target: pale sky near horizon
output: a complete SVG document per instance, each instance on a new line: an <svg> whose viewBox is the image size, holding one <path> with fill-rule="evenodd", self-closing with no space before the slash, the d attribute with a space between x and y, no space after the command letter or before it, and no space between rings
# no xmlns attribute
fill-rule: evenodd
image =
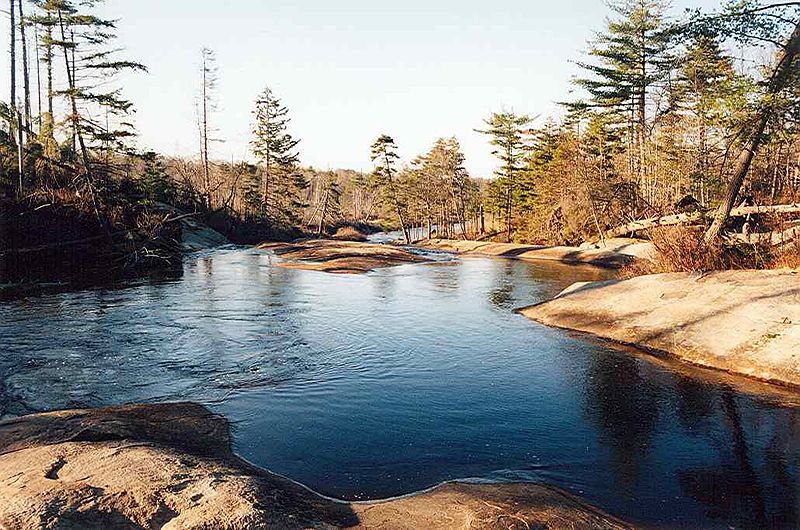
<svg viewBox="0 0 800 530"><path fill-rule="evenodd" d="M149 73L126 77L124 94L137 105L136 121L140 134L137 146L169 154L193 155L199 151L194 104L199 84L199 54L203 45L216 50L219 73L219 110L214 121L224 142L213 146L213 157L226 160L247 158L253 100L267 84L291 110L292 133L299 138L302 164L322 168L370 169L369 146L382 132L394 136L404 162L426 151L438 136L457 136L465 153L469 171L475 176L489 176L496 164L486 138L474 131L491 112L506 108L544 118L559 112L557 102L570 99L570 80L579 70L571 61L580 60L587 41L602 28L609 11L603 0L498 0L489 3L472 0L406 0L389 5L373 0L241 0L226 2L171 0L107 0L102 14L119 20L120 42L127 56L148 65ZM675 0L673 12L679 15L685 7L716 8L719 0ZM8 57L3 52L0 67L8 75ZM1 49L7 50L7 33L2 31Z"/></svg>

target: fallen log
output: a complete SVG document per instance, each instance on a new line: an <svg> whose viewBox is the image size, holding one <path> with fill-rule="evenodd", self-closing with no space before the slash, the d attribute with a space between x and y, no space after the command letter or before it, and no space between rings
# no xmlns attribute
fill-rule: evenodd
<svg viewBox="0 0 800 530"><path fill-rule="evenodd" d="M767 232L756 232L728 234L729 237L745 243L753 244L768 245L774 247L783 247L794 243L800 234L800 225L797 223L791 223L788 227L782 230L778 230Z"/></svg>
<svg viewBox="0 0 800 530"><path fill-rule="evenodd" d="M671 226L694 223L714 218L715 209L702 212L683 213L634 221L607 231L606 237L610 238L623 236L640 231L658 227ZM785 205L761 206L744 206L736 208L731 211L730 217L740 217L751 215L770 213L775 214L789 214L800 213L800 204L787 204Z"/></svg>

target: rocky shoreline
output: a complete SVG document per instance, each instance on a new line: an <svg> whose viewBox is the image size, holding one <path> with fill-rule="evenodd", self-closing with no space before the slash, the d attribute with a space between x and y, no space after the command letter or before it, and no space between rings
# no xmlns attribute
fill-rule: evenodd
<svg viewBox="0 0 800 530"><path fill-rule="evenodd" d="M800 274L791 270L770 271L721 271L706 273L678 273L643 276L630 279L574 284L552 300L520 310L522 314L545 325L583 332L657 353L670 355L691 364L746 376L762 381L800 388Z"/></svg>
<svg viewBox="0 0 800 530"><path fill-rule="evenodd" d="M499 243L484 241L434 239L416 243L418 247L440 250L459 254L487 256L539 261L556 261L571 264L583 264L612 269L618 269L646 256L651 248L651 244L639 240L619 239L606 241L605 245L586 245L579 247L526 245L510 243Z"/></svg>
<svg viewBox="0 0 800 530"><path fill-rule="evenodd" d="M555 488L526 483L508 484L449 483L419 494L379 502L349 503L327 499L292 481L252 465L232 453L229 422L195 403L149 405L131 405L101 409L65 411L26 416L0 422L0 505L0 528L12 530L48 528L71 529L208 529L307 528L446 529L459 528L511 529L549 528L630 528L623 522Z"/></svg>

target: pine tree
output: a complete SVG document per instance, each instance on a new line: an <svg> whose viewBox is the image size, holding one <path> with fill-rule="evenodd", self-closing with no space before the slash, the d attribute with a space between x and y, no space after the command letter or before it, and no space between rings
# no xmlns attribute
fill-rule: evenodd
<svg viewBox="0 0 800 530"><path fill-rule="evenodd" d="M466 239L466 225L468 209L477 190L464 165L465 158L457 138L439 138L427 154L415 160L415 167L411 177L416 179L414 187L419 193L417 198L428 222L428 231L431 231L431 220L438 204L440 219L440 228L449 229L448 225L453 221L460 227L460 235Z"/></svg>
<svg viewBox="0 0 800 530"><path fill-rule="evenodd" d="M533 119L526 115L517 115L511 112L493 113L485 122L487 129L477 131L491 137L490 144L495 147L492 153L501 161L501 166L495 172L497 178L492 185L492 190L496 203L501 207L505 217L507 241L511 241L513 229L513 218L518 200L518 182L527 169L528 157L530 151L531 133L530 125Z"/></svg>
<svg viewBox="0 0 800 530"><path fill-rule="evenodd" d="M392 209L398 220L406 244L410 244L410 234L407 219L406 205L399 186L397 165L399 157L397 153L397 147L394 140L390 136L383 134L373 144L371 148L371 159L376 165L372 175L373 186L381 190L383 201Z"/></svg>
<svg viewBox="0 0 800 530"><path fill-rule="evenodd" d="M35 3L45 14L27 18L30 22L45 26L46 32L42 37L48 71L48 113L52 121L53 97L63 97L69 108L68 116L82 172L91 181L93 173L105 173L109 171L108 160L102 161L95 156L98 152L129 152L126 141L135 135L132 124L127 120L133 111L133 104L121 96L121 90L113 87L116 74L127 71L147 71L142 64L117 57L120 50L116 45L116 25L114 21L103 19L91 13L91 9L97 6L98 1L82 2L71 0L40 0ZM53 86L53 72L56 49L62 56L66 86L58 91Z"/></svg>
<svg viewBox="0 0 800 530"><path fill-rule="evenodd" d="M30 74L28 62L28 43L26 31L26 26L28 25L28 21L25 15L23 0L18 0L19 18L19 25L21 45L22 62L23 66L22 73L23 74L24 114L26 134L30 137L31 131L31 102L30 79Z"/></svg>
<svg viewBox="0 0 800 530"><path fill-rule="evenodd" d="M712 173L713 137L715 131L726 130L726 119L736 111L727 107L736 90L738 77L735 72L730 58L724 55L716 37L708 33L700 33L693 38L681 60L681 66L673 94L675 105L689 114L694 122L697 133L696 144L695 168L692 178L699 202L704 205L709 201L711 193L716 184L715 177Z"/></svg>
<svg viewBox="0 0 800 530"><path fill-rule="evenodd" d="M9 105L12 109L16 109L17 104L16 95L16 62L17 58L16 49L16 31L17 27L16 20L16 9L15 0L9 0L10 34L9 36L10 40L9 50L10 58L10 90ZM13 131L15 126L12 119L9 128Z"/></svg>
<svg viewBox="0 0 800 530"><path fill-rule="evenodd" d="M749 44L769 42L775 45L778 52L777 60L764 85L763 93L759 94L757 106L747 131L747 138L742 147L712 224L703 236L707 245L716 241L728 219L751 167L753 160L764 142L768 125L778 114L789 110L783 105L788 103L789 107L797 105L795 98L783 99L785 95L792 94L798 75L798 58L800 54L800 7L794 2L764 2L757 0L741 0L728 4L724 15L702 19L695 29L717 33Z"/></svg>
<svg viewBox="0 0 800 530"><path fill-rule="evenodd" d="M295 225L300 222L300 210L305 206L302 195L308 184L299 167L299 154L296 149L300 141L293 138L288 129L290 123L289 112L268 86L257 99L254 112L255 122L251 147L261 164L261 171L258 176L260 191L260 204L258 205L261 215L275 222Z"/></svg>
<svg viewBox="0 0 800 530"><path fill-rule="evenodd" d="M337 181L336 174L332 172L328 172L323 176L324 180L320 192L321 195L319 207L319 219L317 229L317 234L321 236L326 225L332 225L342 217L341 204L341 199L342 193Z"/></svg>
<svg viewBox="0 0 800 530"><path fill-rule="evenodd" d="M619 122L626 124L628 131L629 173L639 177L642 188L646 193L647 145L649 138L648 122L650 115L661 110L653 107L651 97L655 89L668 79L673 60L669 53L672 41L672 29L664 16L668 4L667 0L621 0L609 4L618 18L608 21L606 33L600 34L589 55L597 59L597 63L579 63L591 76L576 80L577 84L588 91L590 98L589 102L580 102L572 107L595 107L614 114Z"/></svg>
<svg viewBox="0 0 800 530"><path fill-rule="evenodd" d="M177 197L177 190L175 184L167 174L163 163L157 153L149 151L140 156L144 164L140 180L141 187L149 201L155 201L173 205Z"/></svg>

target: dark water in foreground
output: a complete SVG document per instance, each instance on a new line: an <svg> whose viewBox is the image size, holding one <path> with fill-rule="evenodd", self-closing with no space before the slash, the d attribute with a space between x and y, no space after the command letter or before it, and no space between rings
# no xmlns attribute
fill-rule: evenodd
<svg viewBox="0 0 800 530"><path fill-rule="evenodd" d="M186 399L204 402L235 422L236 450L251 461L291 477L327 495L350 499L373 499L412 492L451 479L531 480L558 485L629 521L661 527L724 527L797 528L800 524L800 408L783 402L781 393L759 398L746 386L611 349L564 332L539 326L512 312L514 308L543 300L574 281L599 277L599 272L571 267L485 259L471 259L388 269L355 278L279 268L273 255L249 251L220 251L187 262L182 278L77 292L44 294L0 301L0 415L78 406L98 406L124 402Z"/></svg>

